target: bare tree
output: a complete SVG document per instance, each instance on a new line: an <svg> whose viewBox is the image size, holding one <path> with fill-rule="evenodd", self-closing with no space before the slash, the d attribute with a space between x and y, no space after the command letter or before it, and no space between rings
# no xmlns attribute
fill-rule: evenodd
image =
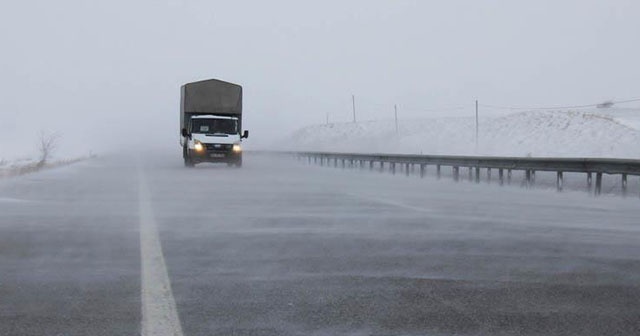
<svg viewBox="0 0 640 336"><path fill-rule="evenodd" d="M60 133L55 132L51 133L52 132L40 131L40 142L39 147L40 155L40 159L37 165L38 169L42 167L47 163L47 161L51 156L54 151L57 147L59 140L61 137Z"/></svg>

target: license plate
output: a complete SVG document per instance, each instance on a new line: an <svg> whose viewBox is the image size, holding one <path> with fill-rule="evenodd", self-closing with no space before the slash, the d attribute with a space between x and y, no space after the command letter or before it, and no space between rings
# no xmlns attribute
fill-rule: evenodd
<svg viewBox="0 0 640 336"><path fill-rule="evenodd" d="M225 154L219 153L214 153L210 154L210 157L215 158L221 158L225 157Z"/></svg>

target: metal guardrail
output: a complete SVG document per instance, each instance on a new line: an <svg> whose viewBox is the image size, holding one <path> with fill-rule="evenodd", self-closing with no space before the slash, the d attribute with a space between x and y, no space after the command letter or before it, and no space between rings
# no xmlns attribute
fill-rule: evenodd
<svg viewBox="0 0 640 336"><path fill-rule="evenodd" d="M460 174L460 168L468 168L469 178L480 183L480 169L486 169L489 177L491 176L491 169L497 169L500 184L505 183L505 170L507 182L510 183L512 171L524 171L526 184L530 187L535 179L535 171L542 171L557 172L556 185L560 192L563 188L564 172L579 173L585 173L587 177L587 183L590 189L593 182L592 175L596 174L594 194L599 195L602 190L602 174L621 175L621 188L624 196L628 191L628 175L635 175L640 176L640 160L624 159L574 158L535 158L513 157L461 156L431 155L368 154L324 152L290 152L301 159L305 158L311 163L338 167L339 161L344 168L348 163L351 167L357 166L364 168L368 165L369 169L373 170L376 163L382 171L387 163L391 172L396 174L396 165L404 165L407 176L416 164L420 167L420 176L424 178L427 166L436 166L438 178L441 174L441 167L451 167L454 180L459 180Z"/></svg>

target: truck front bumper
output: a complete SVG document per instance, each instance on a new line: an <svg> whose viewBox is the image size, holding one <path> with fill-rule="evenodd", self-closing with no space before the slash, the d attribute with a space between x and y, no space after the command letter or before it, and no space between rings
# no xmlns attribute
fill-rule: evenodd
<svg viewBox="0 0 640 336"><path fill-rule="evenodd" d="M242 160L242 151L236 152L232 150L227 150L221 151L205 149L201 151L197 151L193 149L189 149L189 157L193 163L207 162L211 162L215 163L217 162L236 163Z"/></svg>

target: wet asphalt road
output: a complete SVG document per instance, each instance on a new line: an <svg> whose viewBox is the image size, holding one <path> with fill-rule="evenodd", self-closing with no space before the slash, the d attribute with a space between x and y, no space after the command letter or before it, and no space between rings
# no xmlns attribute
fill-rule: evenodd
<svg viewBox="0 0 640 336"><path fill-rule="evenodd" d="M0 181L0 335L137 335L141 333L142 307L139 195L141 173L146 181L175 305L184 335L636 335L640 333L640 202L637 198L594 197L578 192L555 192L464 183L308 166L298 162L247 154L242 170L207 164L186 170L174 155L150 155L145 158L107 157L27 176Z"/></svg>

